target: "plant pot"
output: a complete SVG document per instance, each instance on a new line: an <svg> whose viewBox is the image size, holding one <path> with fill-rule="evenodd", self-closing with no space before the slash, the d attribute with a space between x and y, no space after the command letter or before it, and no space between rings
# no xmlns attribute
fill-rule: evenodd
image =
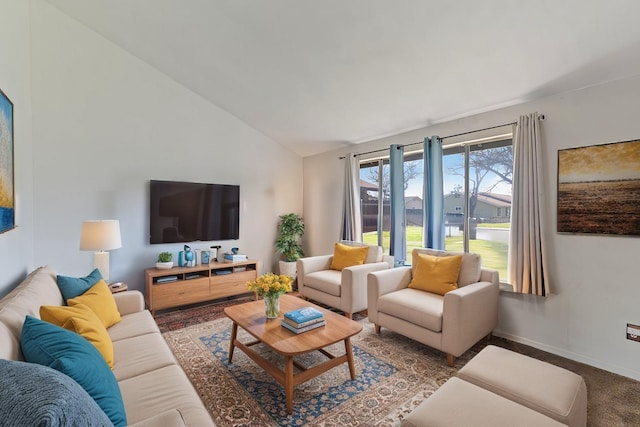
<svg viewBox="0 0 640 427"><path fill-rule="evenodd" d="M155 266L159 269L171 269L173 266L173 262L157 262Z"/></svg>
<svg viewBox="0 0 640 427"><path fill-rule="evenodd" d="M283 275L287 275L291 277L295 280L297 275L297 263L295 262L279 261L279 266L280 274Z"/></svg>

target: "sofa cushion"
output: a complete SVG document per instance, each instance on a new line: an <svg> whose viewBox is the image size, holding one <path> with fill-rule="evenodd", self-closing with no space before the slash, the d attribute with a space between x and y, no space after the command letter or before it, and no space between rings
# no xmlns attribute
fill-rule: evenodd
<svg viewBox="0 0 640 427"><path fill-rule="evenodd" d="M98 350L90 343L79 335L52 324L27 315L22 329L21 342L22 350L26 361L50 367L67 375L76 381L91 396L107 415L115 426L127 426L127 421L119 386L111 370Z"/></svg>
<svg viewBox="0 0 640 427"><path fill-rule="evenodd" d="M442 320L444 300L443 296L414 289L406 288L397 291L388 293L382 296L378 300L378 312L386 314L425 328L435 332L440 332L442 329Z"/></svg>
<svg viewBox="0 0 640 427"><path fill-rule="evenodd" d="M331 264L331 269L340 271L345 268L357 265L360 265L364 263L369 251L368 246L350 246L339 243L336 243Z"/></svg>
<svg viewBox="0 0 640 427"><path fill-rule="evenodd" d="M106 329L100 320L96 315L87 305L80 304L71 307L67 306L40 306L40 318L45 321L79 334L93 344L103 356L109 367L113 368L114 360L114 353L112 341Z"/></svg>
<svg viewBox="0 0 640 427"><path fill-rule="evenodd" d="M5 297L0 302L0 340L0 358L9 359L22 359L19 343L22 326L26 315L39 317L39 306L44 305L60 305L64 304L62 295L56 284L55 272L47 267L41 267L34 271Z"/></svg>
<svg viewBox="0 0 640 427"><path fill-rule="evenodd" d="M114 342L114 350L116 358L116 362L113 371L114 375L118 381L177 363L176 359L164 340L160 333L156 333L148 334L121 340Z"/></svg>
<svg viewBox="0 0 640 427"><path fill-rule="evenodd" d="M462 255L455 255L444 257L437 257L426 254L418 254L415 274L408 286L411 288L443 295L450 291L457 289L458 285L457 283L462 261Z"/></svg>
<svg viewBox="0 0 640 427"><path fill-rule="evenodd" d="M462 262L458 279L458 287L462 287L473 283L477 283L480 279L482 264L481 255L474 253L469 253L451 252L425 248L418 248L413 250L412 255L412 273L415 275L416 261L419 254L426 254L434 256L441 256L462 255Z"/></svg>
<svg viewBox="0 0 640 427"><path fill-rule="evenodd" d="M137 336L153 333L161 333L151 314L148 310L142 311L126 315L121 317L121 321L109 328L107 331L111 338L112 342Z"/></svg>
<svg viewBox="0 0 640 427"><path fill-rule="evenodd" d="M98 317L106 328L110 327L120 321L121 317L118 311L114 298L105 281L101 279L92 287L80 296L67 300L68 306L74 306L78 304L83 304L89 307Z"/></svg>
<svg viewBox="0 0 640 427"><path fill-rule="evenodd" d="M132 424L149 418L165 411L170 408L178 408L187 425L196 426L210 426L214 425L200 398L182 369L176 365L172 365L120 381L120 385L128 418Z"/></svg>
<svg viewBox="0 0 640 427"><path fill-rule="evenodd" d="M333 270L323 270L305 275L304 281L305 287L313 288L327 294L339 297L341 294L341 287L342 275L341 271Z"/></svg>
<svg viewBox="0 0 640 427"><path fill-rule="evenodd" d="M0 402L0 424L11 426L83 426L112 426L110 420L98 405L80 385L68 376L51 368L37 364L0 359Z"/></svg>
<svg viewBox="0 0 640 427"><path fill-rule="evenodd" d="M65 303L69 299L70 299L83 294L100 280L103 279L99 269L95 268L89 275L80 278L57 275L57 284L64 298Z"/></svg>

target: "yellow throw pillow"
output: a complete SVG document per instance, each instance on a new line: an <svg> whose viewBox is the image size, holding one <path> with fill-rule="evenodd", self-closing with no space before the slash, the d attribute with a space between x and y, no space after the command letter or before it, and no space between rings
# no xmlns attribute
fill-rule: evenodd
<svg viewBox="0 0 640 427"><path fill-rule="evenodd" d="M345 268L356 265L360 265L364 263L369 249L368 246L352 246L336 243L335 246L332 262L330 268L336 270L341 271Z"/></svg>
<svg viewBox="0 0 640 427"><path fill-rule="evenodd" d="M100 280L82 295L68 300L67 302L69 306L74 306L78 304L83 304L88 306L97 316L102 322L105 328L108 328L120 321L121 319L115 300L105 281Z"/></svg>
<svg viewBox="0 0 640 427"><path fill-rule="evenodd" d="M112 341L105 327L95 313L87 306L83 304L78 304L72 307L64 306L41 306L39 312L42 320L64 328L80 335L93 344L102 355L110 368L113 368L114 360L114 353Z"/></svg>
<svg viewBox="0 0 640 427"><path fill-rule="evenodd" d="M418 254L417 263L414 276L408 287L442 295L459 287L457 283L462 261L462 255L443 256L441 257L424 254Z"/></svg>

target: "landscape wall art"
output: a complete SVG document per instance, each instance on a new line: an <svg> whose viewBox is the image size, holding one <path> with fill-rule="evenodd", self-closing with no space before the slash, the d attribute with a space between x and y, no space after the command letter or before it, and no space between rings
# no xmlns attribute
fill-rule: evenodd
<svg viewBox="0 0 640 427"><path fill-rule="evenodd" d="M0 89L0 233L13 229L15 225L14 185L13 132L13 104L5 94Z"/></svg>
<svg viewBox="0 0 640 427"><path fill-rule="evenodd" d="M621 142L562 150L558 150L558 200L557 231L569 233L587 233L640 236L640 140Z"/></svg>

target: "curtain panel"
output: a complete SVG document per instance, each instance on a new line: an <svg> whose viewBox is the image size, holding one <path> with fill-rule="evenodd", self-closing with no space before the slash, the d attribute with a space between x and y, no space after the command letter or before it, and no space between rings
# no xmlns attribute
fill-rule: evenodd
<svg viewBox="0 0 640 427"><path fill-rule="evenodd" d="M395 144L390 146L390 195L391 199L390 214L390 255L394 256L395 265L404 265L406 258L406 227L404 189L404 146Z"/></svg>
<svg viewBox="0 0 640 427"><path fill-rule="evenodd" d="M513 188L510 241L508 256L508 275L515 292L546 296L549 291L549 283L547 269L547 254L545 238L546 234L542 177L541 152L541 136L539 114L534 113L524 116L520 116L515 126L513 144Z"/></svg>
<svg viewBox="0 0 640 427"><path fill-rule="evenodd" d="M423 243L424 247L428 248L445 250L444 200L443 177L443 156L442 141L437 135L430 138L425 138L423 148L423 169Z"/></svg>
<svg viewBox="0 0 640 427"><path fill-rule="evenodd" d="M352 152L345 156L344 200L343 205L343 217L341 235L341 239L357 242L362 242L362 228L361 219L359 165L356 157Z"/></svg>

